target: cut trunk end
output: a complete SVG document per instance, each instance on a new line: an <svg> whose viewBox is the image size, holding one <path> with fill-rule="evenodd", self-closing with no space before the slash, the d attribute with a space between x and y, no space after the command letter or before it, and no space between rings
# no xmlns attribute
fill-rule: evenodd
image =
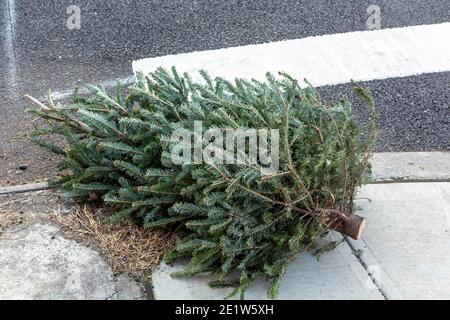
<svg viewBox="0 0 450 320"><path fill-rule="evenodd" d="M350 237L355 240L359 240L364 230L366 225L366 221L363 217L353 214L343 217L342 214L338 214L331 212L331 222L329 226L332 229Z"/></svg>

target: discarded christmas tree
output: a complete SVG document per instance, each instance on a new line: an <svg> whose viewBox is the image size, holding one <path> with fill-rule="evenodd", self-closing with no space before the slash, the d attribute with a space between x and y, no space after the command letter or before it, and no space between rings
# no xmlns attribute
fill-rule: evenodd
<svg viewBox="0 0 450 320"><path fill-rule="evenodd" d="M312 248L331 228L357 239L364 228L364 219L354 214L353 201L356 189L370 173L368 161L376 135L376 114L369 92L355 85L355 92L367 102L372 111L372 118L366 128L359 128L353 115L350 104L345 98L326 106L322 103L318 94L312 87L301 89L296 80L282 73L279 81L269 74L266 82L238 80L232 83L220 78L212 80L203 72L203 83L193 83L187 75L180 76L173 68L172 73L160 69L145 77L139 74L137 84L128 89L126 98L119 87L113 98L101 88L92 86L93 98L74 97L72 104L56 105L52 102L47 106L35 101L42 107L31 111L46 121L46 126L37 127L30 137L36 142L64 156L61 166L63 177L56 183L68 195L83 200L102 197L106 203L117 209L111 220L130 218L149 227L168 227L178 231L179 241L175 249L166 255L167 261L189 256L190 262L179 277L209 271L219 274L213 286L235 285L236 289L231 293L243 295L250 282L259 277L266 277L271 283L269 297L275 297L287 266L298 253ZM51 144L42 136L53 134L62 135L68 143L64 148ZM229 275L236 270L240 273L238 279L229 279Z"/></svg>

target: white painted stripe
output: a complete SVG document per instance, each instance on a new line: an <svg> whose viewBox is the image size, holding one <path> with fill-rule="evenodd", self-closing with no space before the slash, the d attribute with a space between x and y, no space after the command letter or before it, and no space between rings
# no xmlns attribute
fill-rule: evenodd
<svg viewBox="0 0 450 320"><path fill-rule="evenodd" d="M17 81L17 69L15 53L14 48L14 44L16 25L16 21L15 4L14 0L7 0L6 3L7 8L4 12L5 29L4 36L4 50L5 60L7 64L7 79L11 82L13 86L11 86L14 93L15 85Z"/></svg>
<svg viewBox="0 0 450 320"><path fill-rule="evenodd" d="M308 79L313 85L318 86L346 83L352 80L362 81L416 75L426 73L450 71L450 22L440 24L426 25L371 31L363 31L304 38L270 43L172 55L144 59L133 62L133 70L148 73L159 67L169 68L175 65L180 72L189 72L195 79L199 79L197 71L201 69L207 70L211 76L220 76L229 79L242 78L263 80L267 71L274 73L284 71L298 79Z"/></svg>

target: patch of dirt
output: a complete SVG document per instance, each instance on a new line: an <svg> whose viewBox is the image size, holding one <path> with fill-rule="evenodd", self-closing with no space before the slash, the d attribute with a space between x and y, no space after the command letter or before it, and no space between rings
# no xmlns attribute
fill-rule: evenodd
<svg viewBox="0 0 450 320"><path fill-rule="evenodd" d="M51 218L47 215L43 215L27 214L19 215L11 213L0 212L0 240L7 240L1 235L5 232L16 228L23 225L25 229L28 225L38 222L47 221ZM18 229L21 230L21 228Z"/></svg>
<svg viewBox="0 0 450 320"><path fill-rule="evenodd" d="M2 137L0 144L0 186L6 186L45 181L56 177L58 171L57 166L61 159L60 157L47 151L43 148L36 145L25 136L30 133L32 129L31 118L29 114L24 114L25 119L17 119L17 117L10 117L6 122L7 117L5 115L5 121L0 121L0 133Z"/></svg>
<svg viewBox="0 0 450 320"><path fill-rule="evenodd" d="M64 212L68 212L73 204L71 201L66 199L53 190L42 190L40 191L2 195L0 197L0 213L27 214L50 214L55 211Z"/></svg>

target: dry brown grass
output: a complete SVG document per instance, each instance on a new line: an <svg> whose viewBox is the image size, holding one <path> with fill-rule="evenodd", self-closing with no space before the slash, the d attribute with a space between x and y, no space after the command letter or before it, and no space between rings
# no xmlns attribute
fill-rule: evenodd
<svg viewBox="0 0 450 320"><path fill-rule="evenodd" d="M107 222L107 216L104 209L92 209L86 206L77 208L68 214L63 215L57 212L53 215L53 219L60 225L65 236L73 239L90 246L99 251L109 262L115 272L125 272L131 275L143 278L148 277L150 273L156 266L164 254L174 243L174 236L163 230L159 229L150 229L140 226L130 221L125 221L115 224L111 224Z"/></svg>

